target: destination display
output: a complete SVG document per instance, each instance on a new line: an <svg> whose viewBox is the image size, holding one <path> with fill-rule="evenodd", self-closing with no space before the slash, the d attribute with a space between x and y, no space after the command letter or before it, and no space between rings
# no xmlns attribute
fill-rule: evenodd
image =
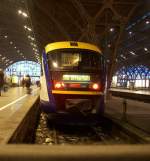
<svg viewBox="0 0 150 161"><path fill-rule="evenodd" d="M63 81L82 81L80 82L85 81L90 81L90 76L88 75L63 75Z"/></svg>

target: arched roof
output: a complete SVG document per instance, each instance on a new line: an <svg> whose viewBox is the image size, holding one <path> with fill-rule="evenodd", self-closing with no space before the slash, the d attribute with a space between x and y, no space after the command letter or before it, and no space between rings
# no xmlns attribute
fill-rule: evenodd
<svg viewBox="0 0 150 161"><path fill-rule="evenodd" d="M1 0L0 5L1 20L0 27L0 65L4 68L8 65L21 60L28 60L39 61L39 57L45 45L52 42L73 40L74 41L84 41L93 43L101 47L110 68L114 70L115 67L119 68L123 65L138 64L150 65L150 17L150 0L83 0L60 0L62 1L50 0ZM26 17L24 13L27 13Z"/></svg>

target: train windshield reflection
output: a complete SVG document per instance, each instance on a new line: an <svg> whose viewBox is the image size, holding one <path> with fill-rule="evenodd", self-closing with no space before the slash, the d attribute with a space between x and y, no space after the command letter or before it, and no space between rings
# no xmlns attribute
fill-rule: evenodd
<svg viewBox="0 0 150 161"><path fill-rule="evenodd" d="M48 54L49 65L51 70L68 70L72 69L83 70L89 70L87 71L94 70L100 70L103 59L102 61L102 55L101 57L99 53L97 53L89 51L72 52L68 52L64 51L66 52L57 52Z"/></svg>

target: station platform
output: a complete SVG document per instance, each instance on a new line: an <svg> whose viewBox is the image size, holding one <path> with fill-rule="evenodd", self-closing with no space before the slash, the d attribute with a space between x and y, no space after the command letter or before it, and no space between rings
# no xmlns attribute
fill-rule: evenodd
<svg viewBox="0 0 150 161"><path fill-rule="evenodd" d="M115 88L110 88L110 90L109 90L112 95L114 96L126 98L131 99L137 100L145 102L150 103L150 90L131 90L127 89Z"/></svg>
<svg viewBox="0 0 150 161"><path fill-rule="evenodd" d="M116 97L112 96L111 99L107 100L106 99L105 113L121 122L126 122L142 130L147 133L147 137L150 137L150 103L147 103L140 101L130 99L126 99L118 97ZM125 100L126 102L126 116L123 115L123 104Z"/></svg>
<svg viewBox="0 0 150 161"><path fill-rule="evenodd" d="M6 118L8 118L24 104L28 99L28 95L26 89L27 88L19 87L11 87L13 88L9 88L7 92L2 92L2 95L0 97L0 119L8 117ZM37 92L38 88L35 86L30 87L32 88L32 95L36 95L38 94ZM6 112L6 116L5 114ZM2 111L4 112L1 112Z"/></svg>
<svg viewBox="0 0 150 161"><path fill-rule="evenodd" d="M10 88L5 92L2 91L2 95L0 97L0 111L7 107L8 106L15 103L15 102L19 102L17 101L21 100L27 96L27 92L25 86L24 88L22 87L12 87ZM33 94L39 89L35 86L33 86L31 87L33 92L31 93Z"/></svg>
<svg viewBox="0 0 150 161"><path fill-rule="evenodd" d="M34 87L33 85L31 94L25 94L27 93L26 88L20 87L14 87L7 90L9 91L5 92L2 92L2 96L0 96L0 143L7 143L10 138L10 137L14 132L14 131L19 125L29 111L36 99L37 100L39 96L39 87L38 89L35 85Z"/></svg>

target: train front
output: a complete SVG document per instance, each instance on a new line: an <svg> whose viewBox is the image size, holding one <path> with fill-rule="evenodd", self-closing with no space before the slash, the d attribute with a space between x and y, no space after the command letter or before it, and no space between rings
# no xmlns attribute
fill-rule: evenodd
<svg viewBox="0 0 150 161"><path fill-rule="evenodd" d="M102 114L104 110L104 98L105 76L105 66L104 59L99 49L95 46L90 44L77 42L73 43L69 42L64 42L60 43L54 43L47 46L46 51L43 55L44 73L45 73L48 95L49 100L47 106L42 108L47 112L59 112L57 113L66 112L72 112L79 113L77 112L86 113L98 113Z"/></svg>

